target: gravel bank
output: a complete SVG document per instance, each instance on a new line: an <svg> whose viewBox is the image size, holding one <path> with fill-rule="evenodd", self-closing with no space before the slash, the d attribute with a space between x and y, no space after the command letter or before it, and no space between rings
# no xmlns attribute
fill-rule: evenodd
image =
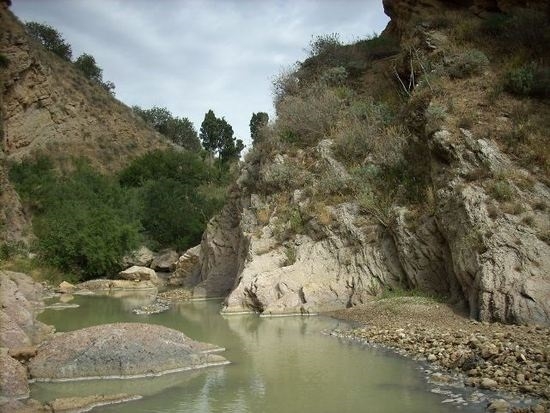
<svg viewBox="0 0 550 413"><path fill-rule="evenodd" d="M447 306L426 298L416 297L399 297L379 300L360 306L330 313L331 316L357 323L352 331L336 332L340 335L370 343L383 345L415 358L429 362L445 370L460 373L465 385L487 390L496 390L537 399L533 407L523 411L550 412L550 328L539 327L482 323L469 319L459 312Z"/></svg>

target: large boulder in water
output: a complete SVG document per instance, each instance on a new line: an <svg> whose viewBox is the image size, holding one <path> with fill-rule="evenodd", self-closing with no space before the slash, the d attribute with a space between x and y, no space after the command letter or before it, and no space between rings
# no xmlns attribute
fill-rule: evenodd
<svg viewBox="0 0 550 413"><path fill-rule="evenodd" d="M224 350L217 346L192 340L181 332L161 326L139 323L117 323L95 326L65 333L40 346L36 357L28 364L31 377L39 381L47 381L107 378L131 378L160 375L177 371L188 370L229 363L225 358L210 353Z"/></svg>

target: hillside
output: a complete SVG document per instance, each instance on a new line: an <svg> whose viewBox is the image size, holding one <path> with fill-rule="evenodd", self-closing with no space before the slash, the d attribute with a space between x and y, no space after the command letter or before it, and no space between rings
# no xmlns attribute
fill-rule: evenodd
<svg viewBox="0 0 550 413"><path fill-rule="evenodd" d="M2 186L0 213L2 239L19 240L23 234L27 218L21 209L17 195L7 179L6 162L32 158L38 155L45 155L52 159L59 168L70 168L74 158L87 158L95 170L108 173L120 170L133 159L155 149L169 148L171 144L133 113L131 109L113 97L105 90L83 76L74 66L48 51L26 34L23 24L10 12L5 3L0 2L0 50L7 63L0 71L2 120L1 130L0 179Z"/></svg>
<svg viewBox="0 0 550 413"><path fill-rule="evenodd" d="M275 85L276 122L265 128L245 161L230 200L220 215L211 221L203 237L199 265L192 271L186 270L185 285L192 288L195 296L226 296L224 313L255 311L264 314L307 314L344 308L363 303L388 291L434 296L464 310L475 320L550 325L549 169L550 165L548 133L550 115L548 2L414 2L386 0L383 6L392 19L383 35L344 46L328 35L313 43L310 57L279 77Z"/></svg>

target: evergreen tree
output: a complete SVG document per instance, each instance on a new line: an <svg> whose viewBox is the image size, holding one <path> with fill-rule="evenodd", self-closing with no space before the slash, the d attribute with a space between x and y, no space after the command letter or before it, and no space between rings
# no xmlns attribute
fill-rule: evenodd
<svg viewBox="0 0 550 413"><path fill-rule="evenodd" d="M269 118L268 114L264 112L259 112L257 113L253 113L249 124L251 137L253 143L257 143L260 139L260 133L261 129L268 125Z"/></svg>
<svg viewBox="0 0 550 413"><path fill-rule="evenodd" d="M214 156L217 156L222 162L226 162L240 158L240 152L245 148L242 140L235 138L232 126L223 118L217 118L211 109L205 115L205 117L201 125L200 136L204 149Z"/></svg>

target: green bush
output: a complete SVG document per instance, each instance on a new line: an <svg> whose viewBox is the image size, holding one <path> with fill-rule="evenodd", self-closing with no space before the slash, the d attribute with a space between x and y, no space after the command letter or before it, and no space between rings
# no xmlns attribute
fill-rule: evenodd
<svg viewBox="0 0 550 413"><path fill-rule="evenodd" d="M289 135L295 137L297 145L306 146L311 145L316 143L329 135L331 129L337 120L343 104L342 100L338 97L334 90L323 88L303 97L299 96L286 96L280 103L277 109L278 119L278 126L283 135Z"/></svg>
<svg viewBox="0 0 550 413"><path fill-rule="evenodd" d="M9 60L5 55L0 53L0 68L7 68L9 64Z"/></svg>
<svg viewBox="0 0 550 413"><path fill-rule="evenodd" d="M489 186L490 193L493 197L499 201L510 201L514 195L514 191L511 185L507 181L503 180L496 180Z"/></svg>
<svg viewBox="0 0 550 413"><path fill-rule="evenodd" d="M465 52L455 57L455 58L452 64L449 68L449 73L451 77L458 78L465 78L475 74L482 74L486 70L489 65L489 60L484 53L476 49L472 49Z"/></svg>
<svg viewBox="0 0 550 413"><path fill-rule="evenodd" d="M51 264L65 271L77 273L84 279L112 274L120 269L120 261L124 254L136 246L139 236L140 225L137 212L129 207L128 195L114 179L103 176L95 172L85 163L77 162L76 170L62 178L56 174L47 158L39 158L34 161L13 165L9 175L26 204L34 207L34 231L38 238L38 250L44 262Z"/></svg>
<svg viewBox="0 0 550 413"><path fill-rule="evenodd" d="M531 63L512 70L507 73L505 81L505 90L513 94L520 96L525 96L539 98L546 98L550 97L550 68L546 67L542 67L534 63Z"/></svg>

